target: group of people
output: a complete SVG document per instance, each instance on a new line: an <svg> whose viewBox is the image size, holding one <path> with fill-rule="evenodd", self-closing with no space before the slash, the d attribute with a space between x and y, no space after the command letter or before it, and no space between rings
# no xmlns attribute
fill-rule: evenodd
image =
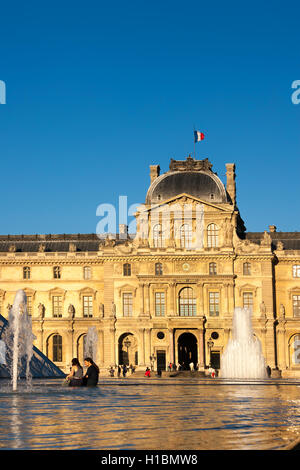
<svg viewBox="0 0 300 470"><path fill-rule="evenodd" d="M66 378L70 387L92 386L96 386L98 382L99 376L99 368L94 362L92 358L86 357L84 360L84 364L86 368L86 374L83 373L83 368L77 358L72 358L72 365L70 373Z"/></svg>

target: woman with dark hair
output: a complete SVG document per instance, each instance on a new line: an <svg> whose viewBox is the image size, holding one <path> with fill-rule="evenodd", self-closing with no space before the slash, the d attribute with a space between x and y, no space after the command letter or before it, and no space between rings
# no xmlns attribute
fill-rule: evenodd
<svg viewBox="0 0 300 470"><path fill-rule="evenodd" d="M83 386L96 386L98 382L99 374L99 370L98 366L94 363L93 359L89 357L88 357L84 359L84 363L87 368L86 374L84 375L82 383Z"/></svg>
<svg viewBox="0 0 300 470"><path fill-rule="evenodd" d="M82 385L83 371L83 369L79 362L78 358L73 358L72 361L72 366L70 374L67 376L67 380L69 380L69 386L73 387L77 387Z"/></svg>

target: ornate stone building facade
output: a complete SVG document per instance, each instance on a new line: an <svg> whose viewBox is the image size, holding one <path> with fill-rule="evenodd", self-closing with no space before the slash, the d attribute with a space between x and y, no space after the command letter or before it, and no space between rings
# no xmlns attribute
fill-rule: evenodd
<svg viewBox="0 0 300 470"><path fill-rule="evenodd" d="M212 170L209 160L196 160L189 157L182 161L171 160L169 171L161 175L159 165L150 165L150 183L145 202L136 212L137 230L135 237L129 237L123 225L119 234L100 240L96 234L0 236L0 313L6 317L18 289L25 289L32 320L36 346L65 371L69 370L71 359L78 356L82 362L84 338L90 326L95 326L98 334L98 363L103 372L117 364L131 364L142 370L147 366L166 368L169 362L182 363L186 368L192 360L202 371L211 363L218 369L221 355L231 334L233 310L236 306L252 308L254 332L261 342L264 356L274 375L280 370L283 377L300 377L300 234L277 232L275 225L261 233L247 233L236 202L235 164L226 164L226 187Z"/></svg>

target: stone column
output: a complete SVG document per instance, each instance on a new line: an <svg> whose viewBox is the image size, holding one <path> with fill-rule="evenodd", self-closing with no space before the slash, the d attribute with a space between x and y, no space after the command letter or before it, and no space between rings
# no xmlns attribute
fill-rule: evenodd
<svg viewBox="0 0 300 470"><path fill-rule="evenodd" d="M138 343L138 353L139 365L144 366L145 366L145 337L144 339L145 330L144 328L140 328L139 331L139 339L140 339Z"/></svg>
<svg viewBox="0 0 300 470"><path fill-rule="evenodd" d="M198 347L198 356L199 370L204 370L204 349L203 334L203 330L204 329L201 328L197 329Z"/></svg>
<svg viewBox="0 0 300 470"><path fill-rule="evenodd" d="M143 316L144 314L144 283L140 283L139 285L140 297L140 316Z"/></svg>
<svg viewBox="0 0 300 470"><path fill-rule="evenodd" d="M175 284L174 282L170 282L169 285L168 295L169 301L169 311L167 312L168 316L174 316L175 314L174 296L174 292Z"/></svg>
<svg viewBox="0 0 300 470"><path fill-rule="evenodd" d="M174 330L173 328L169 328L169 340L170 348L169 346L170 356L170 362L173 363L175 362L174 347Z"/></svg>
<svg viewBox="0 0 300 470"><path fill-rule="evenodd" d="M150 315L150 285L151 284L147 283L145 285L145 293L146 297L145 301L146 313L149 317Z"/></svg>

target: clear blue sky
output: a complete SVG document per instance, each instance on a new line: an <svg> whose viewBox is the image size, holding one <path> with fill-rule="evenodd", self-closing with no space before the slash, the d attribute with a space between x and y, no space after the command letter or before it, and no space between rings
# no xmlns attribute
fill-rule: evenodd
<svg viewBox="0 0 300 470"><path fill-rule="evenodd" d="M238 205L248 231L262 231L274 223L279 231L300 231L300 162L300 106L291 103L292 82L300 78L300 7L297 1L248 2L234 1L114 1L27 1L1 2L0 55L0 80L6 81L7 103L0 106L1 177L0 192L0 234L69 233L95 233L97 221L96 208L101 203L118 204L118 195L127 195L129 204L144 202L149 182L149 164L160 164L162 172L168 171L170 158L183 159L193 151L193 126L205 133L205 140L197 144L197 158L209 158L221 179L225 183L225 163L236 162Z"/></svg>

